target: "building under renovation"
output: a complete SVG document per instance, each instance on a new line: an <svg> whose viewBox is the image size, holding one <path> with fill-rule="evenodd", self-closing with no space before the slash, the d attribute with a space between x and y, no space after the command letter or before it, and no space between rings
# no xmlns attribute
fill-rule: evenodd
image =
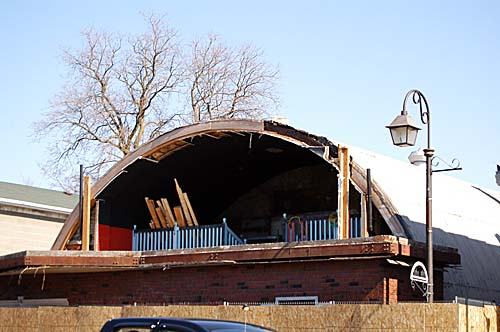
<svg viewBox="0 0 500 332"><path fill-rule="evenodd" d="M421 291L410 282L410 270L415 261L425 262L425 169L351 147L272 121L232 120L202 123L176 129L146 144L123 159L93 185L86 181L82 210L78 206L66 220L50 251L27 251L0 257L0 300L33 299L63 299L70 304L152 304L296 301L300 303L323 301L357 301L388 302L425 300ZM434 266L435 300L448 300L457 296L500 301L500 247L497 222L500 215L500 193L486 190L437 173L434 178Z"/></svg>

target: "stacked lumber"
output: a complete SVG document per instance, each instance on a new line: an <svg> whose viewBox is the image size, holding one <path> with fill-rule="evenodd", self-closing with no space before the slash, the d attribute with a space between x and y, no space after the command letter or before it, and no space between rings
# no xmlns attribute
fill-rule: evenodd
<svg viewBox="0 0 500 332"><path fill-rule="evenodd" d="M172 228L176 225L180 227L191 226L198 226L198 222L189 199L187 193L183 192L176 178L174 180L179 200L179 205L171 208L167 198L161 198L156 201L147 197L145 199L151 218L149 225L151 229L165 229Z"/></svg>

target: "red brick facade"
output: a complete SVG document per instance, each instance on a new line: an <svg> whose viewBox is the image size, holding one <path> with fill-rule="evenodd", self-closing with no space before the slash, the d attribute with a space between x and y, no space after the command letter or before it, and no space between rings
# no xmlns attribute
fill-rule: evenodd
<svg viewBox="0 0 500 332"><path fill-rule="evenodd" d="M50 273L44 274L41 268L35 276L31 274L23 275L18 285L19 277L14 275L0 277L0 300L14 300L23 295L26 299L43 298L67 298L72 305L82 305L105 304L110 305L133 304L213 303L232 302L274 302L275 297L290 296L318 296L320 301L374 301L378 302L423 301L421 293L412 290L409 281L409 267L390 264L383 258L377 259L333 260L207 266L164 269L137 269L128 271L89 273ZM435 271L436 299L442 299L442 272Z"/></svg>

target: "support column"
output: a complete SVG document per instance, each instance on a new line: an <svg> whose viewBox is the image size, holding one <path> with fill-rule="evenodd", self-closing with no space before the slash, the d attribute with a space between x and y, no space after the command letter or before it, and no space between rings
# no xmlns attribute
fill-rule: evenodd
<svg viewBox="0 0 500 332"><path fill-rule="evenodd" d="M350 158L348 148L343 146L339 145L338 148L339 170L340 168L339 177L338 215L339 225L339 239L346 239L350 237L349 230L349 193L350 171Z"/></svg>

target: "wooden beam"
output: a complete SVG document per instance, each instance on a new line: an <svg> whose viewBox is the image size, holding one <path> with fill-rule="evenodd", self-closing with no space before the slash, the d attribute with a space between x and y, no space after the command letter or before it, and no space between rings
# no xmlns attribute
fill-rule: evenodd
<svg viewBox="0 0 500 332"><path fill-rule="evenodd" d="M364 238L369 236L367 224L367 199L366 194L362 193L360 194L361 198L361 236Z"/></svg>
<svg viewBox="0 0 500 332"><path fill-rule="evenodd" d="M179 227L184 227L186 226L184 218L182 211L182 207L180 206L176 206L173 208L177 223Z"/></svg>
<svg viewBox="0 0 500 332"><path fill-rule="evenodd" d="M166 212L161 202L161 200L157 200L156 202L157 206L156 210L159 217L162 228L168 228L169 226L169 225L166 219Z"/></svg>
<svg viewBox="0 0 500 332"><path fill-rule="evenodd" d="M84 176L83 197L83 206L82 227L81 234L82 248L81 246L82 251L88 251L90 246L90 231L91 197L91 180L90 176Z"/></svg>
<svg viewBox="0 0 500 332"><path fill-rule="evenodd" d="M199 225L196 217L189 199L187 193L184 193L184 197L188 210L189 213L192 219L194 225L197 226Z"/></svg>
<svg viewBox="0 0 500 332"><path fill-rule="evenodd" d="M176 188L181 206L182 210L183 215L184 213L185 219L185 220L188 226L193 226L193 222L191 217L185 200L184 195L180 186L178 183L177 179L174 178L174 183L175 181Z"/></svg>
<svg viewBox="0 0 500 332"><path fill-rule="evenodd" d="M161 225L155 210L154 201L149 199L148 197L145 197L145 200L149 211L152 218L153 224L154 222L155 229L157 229L161 228Z"/></svg>
<svg viewBox="0 0 500 332"><path fill-rule="evenodd" d="M161 208L160 207L156 207L155 210L159 218L160 224L161 224L161 228L167 228L167 223L164 215Z"/></svg>
<svg viewBox="0 0 500 332"><path fill-rule="evenodd" d="M339 238L341 239L345 239L349 238L349 195L350 169L350 160L348 148L340 145L339 144L338 149L339 169L340 167L339 176L339 202L338 206L339 214L340 231Z"/></svg>
<svg viewBox="0 0 500 332"><path fill-rule="evenodd" d="M166 214L165 213L167 224L168 222L169 227L173 228L175 225L175 219L169 204L167 199L165 198L161 198L161 202L164 210Z"/></svg>

